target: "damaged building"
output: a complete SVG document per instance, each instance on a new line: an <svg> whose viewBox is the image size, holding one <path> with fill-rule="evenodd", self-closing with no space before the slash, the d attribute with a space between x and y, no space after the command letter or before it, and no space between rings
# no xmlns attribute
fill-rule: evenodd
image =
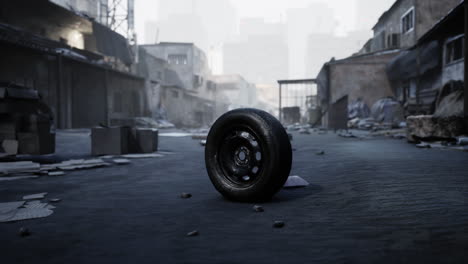
<svg viewBox="0 0 468 264"><path fill-rule="evenodd" d="M192 43L175 43L163 42L163 43L147 45L140 45L139 48L144 50L146 56L151 56L158 60L164 61L160 66L160 72L162 76L162 82L159 86L160 92L157 109L171 122L178 126L191 127L199 127L210 124L213 120L227 109L227 104L217 99L216 84L212 76L205 53Z"/></svg>
<svg viewBox="0 0 468 264"><path fill-rule="evenodd" d="M322 119L324 125L333 129L346 129L350 118L359 118L364 119L372 116L378 122L387 122L395 125L404 120L405 116L414 112L416 107L419 111L431 112L432 107L429 98L435 98L431 89L420 89L427 91L421 93L421 99L416 101L417 82L413 75L404 74L400 78L398 73L388 75L388 65L392 64L400 71L418 71L417 66L433 68L437 59L429 55L435 48L434 43L424 46L427 61L418 61L409 59L407 50L419 43L424 42L432 28L454 8L460 4L460 0L429 1L417 0L397 0L379 19L373 28L374 34L373 38L368 41L360 51L350 57L340 60L332 60L324 65L317 77L319 103L323 110ZM423 69L427 77L425 86L430 87L436 84L437 79L443 78L428 72L429 69ZM402 66L402 62L406 60L406 64ZM463 28L463 23L458 24ZM384 114L384 108L388 108ZM452 37L460 36L456 34Z"/></svg>

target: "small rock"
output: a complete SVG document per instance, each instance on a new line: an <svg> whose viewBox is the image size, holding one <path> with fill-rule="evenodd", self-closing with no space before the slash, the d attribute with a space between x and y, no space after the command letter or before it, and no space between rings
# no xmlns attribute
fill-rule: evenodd
<svg viewBox="0 0 468 264"><path fill-rule="evenodd" d="M253 208L254 211L257 212L264 212L264 208L263 207L258 205L254 205Z"/></svg>
<svg viewBox="0 0 468 264"><path fill-rule="evenodd" d="M181 198L186 199L193 197L192 196L192 194L188 193L182 193L180 196Z"/></svg>
<svg viewBox="0 0 468 264"><path fill-rule="evenodd" d="M49 199L49 202L53 203L57 203L61 201L61 199L57 198L51 198L53 199Z"/></svg>
<svg viewBox="0 0 468 264"><path fill-rule="evenodd" d="M187 232L187 237L192 237L200 235L198 234L200 233L196 230L192 231L188 233Z"/></svg>
<svg viewBox="0 0 468 264"><path fill-rule="evenodd" d="M322 151L317 152L316 155L324 155L325 153L326 152L322 150Z"/></svg>
<svg viewBox="0 0 468 264"><path fill-rule="evenodd" d="M285 222L281 221L276 221L273 223L273 227L276 228L283 228L285 226Z"/></svg>
<svg viewBox="0 0 468 264"><path fill-rule="evenodd" d="M19 230L19 234L21 237L25 237L31 235L31 234L28 228L22 227Z"/></svg>
<svg viewBox="0 0 468 264"><path fill-rule="evenodd" d="M431 145L426 143L419 143L421 144L417 144L416 147L419 148L431 148Z"/></svg>

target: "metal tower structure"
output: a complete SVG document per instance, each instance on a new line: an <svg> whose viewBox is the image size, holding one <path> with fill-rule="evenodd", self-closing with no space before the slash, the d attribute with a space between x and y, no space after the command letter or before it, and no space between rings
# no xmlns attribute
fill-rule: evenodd
<svg viewBox="0 0 468 264"><path fill-rule="evenodd" d="M121 34L126 37L131 45L136 44L135 24L134 13L134 0L107 0L108 9L107 14L107 22L109 27L113 30Z"/></svg>

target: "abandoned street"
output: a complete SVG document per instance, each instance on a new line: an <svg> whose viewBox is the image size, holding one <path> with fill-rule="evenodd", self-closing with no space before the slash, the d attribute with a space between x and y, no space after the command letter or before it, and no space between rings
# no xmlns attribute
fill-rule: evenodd
<svg viewBox="0 0 468 264"><path fill-rule="evenodd" d="M466 263L468 258L468 178L464 168L468 161L468 153L454 150L419 149L405 141L381 137L361 140L342 138L333 133L305 135L293 132L294 159L291 175L299 175L310 183L306 188L284 189L270 202L261 204L265 212L254 212L252 204L230 202L222 198L210 182L205 169L203 146L189 137L160 137L160 150L171 153L158 158L132 160L132 164L69 172L64 176L1 182L0 187L0 200L4 202L21 200L23 195L48 192L46 199L61 198L52 215L47 218L0 224L0 263L339 263ZM58 133L56 155L42 157L40 161L89 157L90 150L89 131L78 130ZM32 234L26 237L18 236L18 229L26 226ZM284 228L272 228L273 221L285 221ZM191 198L183 200L180 196L183 192L193 194ZM199 236L188 237L187 233L198 229ZM323 150L325 155L316 155Z"/></svg>

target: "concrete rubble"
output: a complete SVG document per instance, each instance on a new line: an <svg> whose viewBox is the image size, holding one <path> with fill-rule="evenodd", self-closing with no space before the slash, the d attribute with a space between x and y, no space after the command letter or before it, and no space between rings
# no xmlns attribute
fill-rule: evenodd
<svg viewBox="0 0 468 264"><path fill-rule="evenodd" d="M448 117L438 117L430 115L422 115L418 116L409 116L407 119L407 133L408 141L412 142L416 142L420 140L443 139L454 139L464 134L466 130L466 121L461 117L454 116Z"/></svg>
<svg viewBox="0 0 468 264"><path fill-rule="evenodd" d="M23 201L8 202L4 203L0 203L0 222L4 223L7 222L12 222L31 219L42 218L46 217L51 215L56 207L49 204L41 202L42 198L43 200L48 193L40 193L38 194L27 195L23 197Z"/></svg>

